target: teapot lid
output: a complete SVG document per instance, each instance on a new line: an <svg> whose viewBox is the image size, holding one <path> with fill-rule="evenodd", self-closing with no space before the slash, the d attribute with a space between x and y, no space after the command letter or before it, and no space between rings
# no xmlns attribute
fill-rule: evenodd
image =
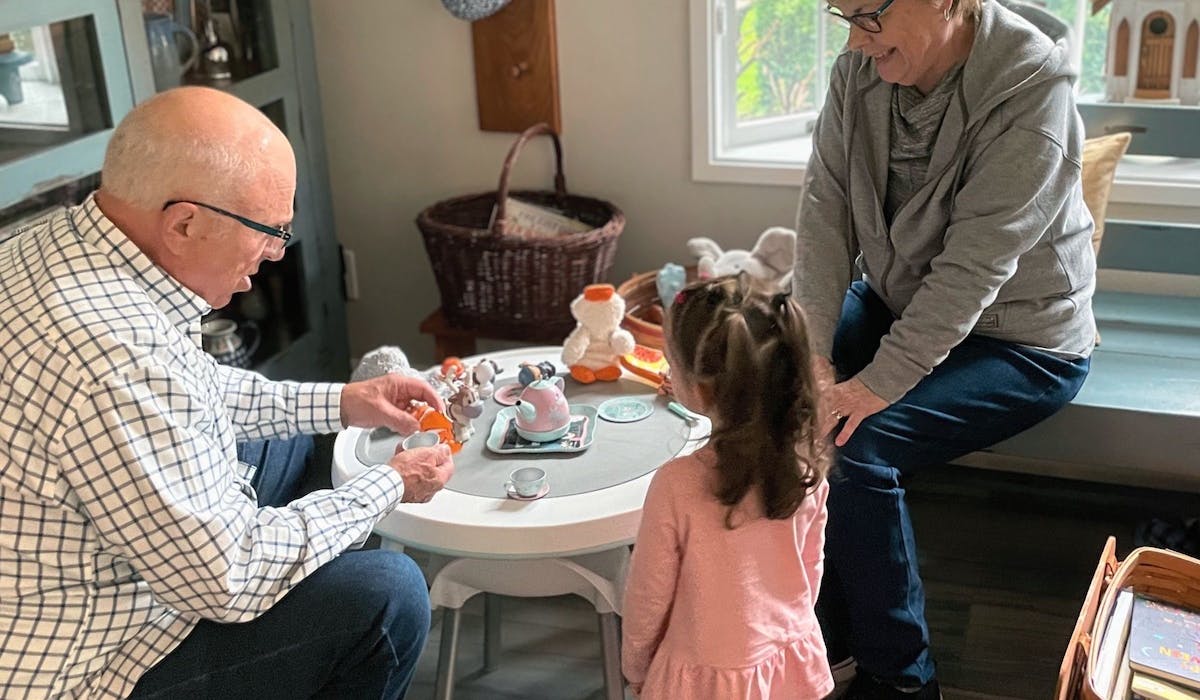
<svg viewBox="0 0 1200 700"><path fill-rule="evenodd" d="M551 389L562 390L561 377L551 376L553 377L545 377L536 380L527 385L525 389L531 389L540 390Z"/></svg>

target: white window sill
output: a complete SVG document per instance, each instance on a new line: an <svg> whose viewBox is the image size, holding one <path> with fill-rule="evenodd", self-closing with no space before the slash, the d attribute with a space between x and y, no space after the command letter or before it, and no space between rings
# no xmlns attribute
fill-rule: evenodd
<svg viewBox="0 0 1200 700"><path fill-rule="evenodd" d="M803 137L726 149L715 162L694 164L693 176L696 181L722 183L753 184L790 187L800 187L803 181L805 166L811 153L811 138ZM1145 156L1127 156L1119 164L1109 202L1135 204L1200 208L1200 159L1191 159Z"/></svg>
<svg viewBox="0 0 1200 700"><path fill-rule="evenodd" d="M1200 159L1176 158L1148 156L1126 156L1119 164L1116 173L1110 202L1186 207L1200 207Z"/></svg>

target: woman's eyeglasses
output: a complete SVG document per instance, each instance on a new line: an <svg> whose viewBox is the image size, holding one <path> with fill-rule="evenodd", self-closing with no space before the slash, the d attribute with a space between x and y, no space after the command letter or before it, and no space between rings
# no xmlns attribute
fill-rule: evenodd
<svg viewBox="0 0 1200 700"><path fill-rule="evenodd" d="M882 31L882 27L879 18L890 6L895 0L887 0L874 11L847 15L843 14L842 10L832 5L827 5L826 12L849 25L854 25L870 33L878 33Z"/></svg>

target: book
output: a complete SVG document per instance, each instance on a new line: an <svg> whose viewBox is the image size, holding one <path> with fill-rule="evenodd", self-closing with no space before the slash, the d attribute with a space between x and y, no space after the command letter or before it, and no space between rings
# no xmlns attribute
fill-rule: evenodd
<svg viewBox="0 0 1200 700"><path fill-rule="evenodd" d="M1115 682L1125 657L1126 641L1129 633L1134 600L1132 589L1126 588L1118 592L1112 611L1099 642L1099 650L1092 676L1092 686L1101 698L1124 698Z"/></svg>
<svg viewBox="0 0 1200 700"><path fill-rule="evenodd" d="M1138 595L1134 601L1129 643L1130 666L1136 672L1180 686L1200 690L1200 613L1150 598Z"/></svg>
<svg viewBox="0 0 1200 700"><path fill-rule="evenodd" d="M1134 673L1131 688L1133 700L1200 700L1200 694L1179 687L1139 673Z"/></svg>
<svg viewBox="0 0 1200 700"><path fill-rule="evenodd" d="M1116 677L1116 680L1110 693L1108 696L1109 700L1131 700L1132 696L1132 683L1133 673L1129 663L1129 649L1128 644L1124 644L1123 652L1121 658L1121 664Z"/></svg>
<svg viewBox="0 0 1200 700"><path fill-rule="evenodd" d="M593 228L584 222L571 218L556 210L536 205L509 197L505 201L506 217L505 234L519 238L551 237L566 234L587 232ZM492 219L498 212L493 208Z"/></svg>

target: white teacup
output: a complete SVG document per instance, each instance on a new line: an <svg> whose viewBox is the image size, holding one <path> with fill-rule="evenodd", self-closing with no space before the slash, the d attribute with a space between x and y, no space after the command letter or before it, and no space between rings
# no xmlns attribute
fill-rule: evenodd
<svg viewBox="0 0 1200 700"><path fill-rule="evenodd" d="M440 443L441 437L439 433L435 431L421 431L408 436L402 440L401 445L404 450L409 450L422 447L431 447Z"/></svg>
<svg viewBox="0 0 1200 700"><path fill-rule="evenodd" d="M506 490L510 493L525 498L531 498L539 495L546 483L547 475L544 470L536 467L525 467L512 471L505 485Z"/></svg>

